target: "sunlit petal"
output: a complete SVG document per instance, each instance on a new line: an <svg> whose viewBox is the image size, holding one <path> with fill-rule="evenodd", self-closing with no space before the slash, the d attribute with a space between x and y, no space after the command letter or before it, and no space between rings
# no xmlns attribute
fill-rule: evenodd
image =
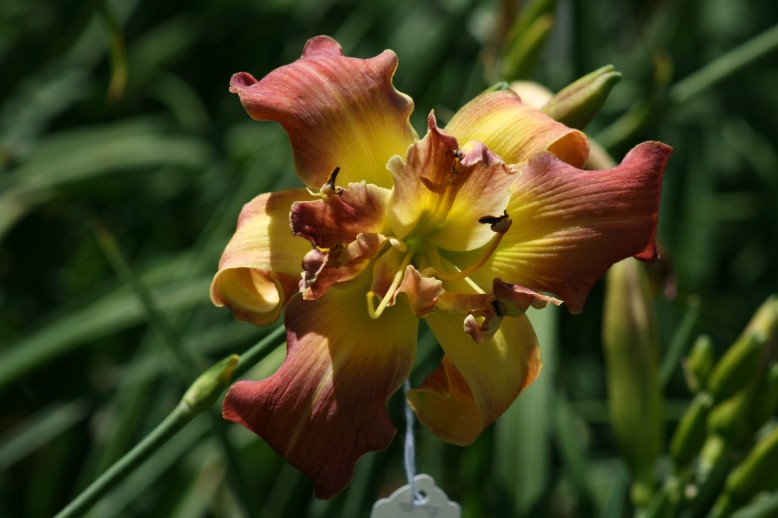
<svg viewBox="0 0 778 518"><path fill-rule="evenodd" d="M357 459L366 452L385 449L397 432L385 409L386 400L406 379L414 361L418 321L406 304L398 304L386 310L380 319L371 319L367 313L364 294L369 287L369 275L364 275L352 282L335 285L317 300L304 300L298 295L289 302L285 315L288 348L286 360L275 374L260 382L240 381L232 387L224 401L223 410L225 418L240 423L259 435L279 454L313 481L317 498L329 498L342 490L352 477Z"/></svg>
<svg viewBox="0 0 778 518"><path fill-rule="evenodd" d="M384 230L386 207L390 191L370 184L360 183L352 183L339 194L322 199L295 203L292 207L290 219L293 233L307 239L315 246L323 248L332 248L350 243L361 233L377 233Z"/></svg>
<svg viewBox="0 0 778 518"><path fill-rule="evenodd" d="M648 261L656 257L655 237L662 175L671 150L667 145L655 142L648 142L635 147L617 168L605 171L581 171L546 153L534 156L514 185L508 211L516 222L506 234L501 245L486 264L471 277L486 290L497 277L533 290L551 292L561 297L572 312L581 312L586 297L594 283L601 277L610 265L631 255ZM450 260L466 262L472 258L461 255Z"/></svg>
<svg viewBox="0 0 778 518"><path fill-rule="evenodd" d="M440 366L418 388L409 392L408 400L421 423L442 439L455 444L466 445L474 441L484 428L490 424L506 410L522 390L535 379L541 368L540 352L534 332L526 316L504 318L501 327L487 343L477 344L464 332L462 315L443 311L437 311L428 315L426 319L446 354Z"/></svg>
<svg viewBox="0 0 778 518"><path fill-rule="evenodd" d="M211 299L216 306L228 306L238 319L248 321L256 325L266 325L275 321L287 299L296 291L300 275L302 258L310 248L310 244L303 239L294 236L289 227L289 215L292 202L311 198L304 189L290 189L283 191L260 195L244 206L238 220L237 229L222 255L217 272L211 286Z"/></svg>
<svg viewBox="0 0 778 518"><path fill-rule="evenodd" d="M480 223L479 219L485 216L501 216L506 208L510 197L510 186L515 179L514 174L507 168L502 160L479 142L470 142L459 165L459 175L464 178L445 221L439 225L429 239L431 243L442 249L463 251L478 248L493 239L495 235L489 224Z"/></svg>
<svg viewBox="0 0 778 518"><path fill-rule="evenodd" d="M413 100L393 88L392 78L397 65L397 56L388 50L368 60L344 57L340 45L330 37L320 36L308 40L301 58L291 64L276 69L259 81L246 72L235 74L231 80L230 91L238 94L246 110L254 119L278 121L290 136L298 173L305 184L314 189L321 187L335 167L341 167L341 180L344 184L361 180L391 188L391 177L386 168L387 161L394 155L403 155L417 135L407 120L413 109Z"/></svg>
<svg viewBox="0 0 778 518"><path fill-rule="evenodd" d="M395 179L389 204L390 209L389 216L390 226L397 237L401 239L412 231L423 215L432 213L437 205L439 194L430 189L428 185L439 185L443 189L449 180L449 176L456 160L455 153L458 148L457 140L438 129L433 112L428 115L428 131L423 139L413 144L403 156L404 160L399 156L393 157L387 167Z"/></svg>
<svg viewBox="0 0 778 518"><path fill-rule="evenodd" d="M318 248L311 249L305 256L303 260L303 277L300 283L300 288L304 299L310 300L320 297L328 288L336 283L348 281L356 277L368 266L370 261L382 248L386 242L386 238L380 234L359 234L355 240L344 247L339 247L325 252Z"/></svg>
<svg viewBox="0 0 778 518"><path fill-rule="evenodd" d="M509 164L517 164L526 160L535 153L548 150L564 161L578 167L582 166L588 155L588 141L584 134L555 121L540 111L522 104L518 96L511 90L482 93L463 107L455 114L445 129L462 143L472 140L482 142Z"/></svg>

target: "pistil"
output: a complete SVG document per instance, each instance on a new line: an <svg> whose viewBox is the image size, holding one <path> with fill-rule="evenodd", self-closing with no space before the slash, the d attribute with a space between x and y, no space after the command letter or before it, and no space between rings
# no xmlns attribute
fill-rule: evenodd
<svg viewBox="0 0 778 518"><path fill-rule="evenodd" d="M406 246L407 251L400 265L393 278L392 282L378 306L374 308L374 301L376 294L372 290L367 292L366 296L367 300L367 305L369 316L373 319L379 318L392 299L396 290L402 281L404 273L414 254L415 250L412 248L408 249Z"/></svg>

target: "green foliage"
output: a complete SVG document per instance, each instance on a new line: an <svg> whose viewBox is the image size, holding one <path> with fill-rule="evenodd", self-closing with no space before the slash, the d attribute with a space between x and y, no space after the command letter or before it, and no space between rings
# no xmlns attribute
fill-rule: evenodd
<svg viewBox="0 0 778 518"><path fill-rule="evenodd" d="M610 63L623 75L600 112L585 128L618 159L639 140L660 139L676 148L666 172L660 230L663 259L649 270L662 354L659 385L663 388L664 427L673 439L657 466L655 513L685 504L698 516L710 510L721 487L730 492L721 507L752 505L744 515L777 508L774 483L764 500L753 500L752 483L775 455L775 408L756 408L747 390L777 391L767 364L744 347L742 371L753 388L738 386L727 373L694 360L695 400L684 382L680 361L700 332L708 335L720 364L754 310L778 285L778 133L773 114L778 113L775 2L671 1L508 2L380 0L373 2L307 0L152 2L145 0L60 1L6 0L0 7L0 326L0 516L53 516L167 419L196 375L225 356L241 354L236 370L257 379L270 374L283 358L282 332L243 325L209 303L208 285L243 204L260 193L297 184L287 139L280 127L250 121L227 88L231 74L245 69L258 77L298 56L307 37L328 33L340 41L348 54L365 58L392 47L401 60L394 83L415 99L414 125L419 129L432 108L444 123L464 102L497 80L536 79L556 92L586 73ZM533 314L543 346L545 372L506 415L466 449L443 444L425 431L418 431L418 470L432 475L468 516L624 516L635 512L628 500L630 481L609 424L605 364L601 343L603 289L597 286L580 316L546 310ZM362 460L350 488L329 502L313 501L310 484L260 440L239 427L223 423L214 408L155 445L152 462L139 464L93 507L91 516L366 516L373 502L403 484L401 441ZM724 468L711 470L710 484L694 477L704 437L721 437L705 427L723 405L739 402L749 408L728 438ZM433 337L423 333L413 385L437 364ZM395 397L388 409L400 429L402 402ZM690 484L700 492L699 506L686 500Z"/></svg>

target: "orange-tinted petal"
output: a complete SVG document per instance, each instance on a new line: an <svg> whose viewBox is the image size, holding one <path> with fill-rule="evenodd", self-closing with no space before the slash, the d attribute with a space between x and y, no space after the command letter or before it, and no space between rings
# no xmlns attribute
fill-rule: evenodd
<svg viewBox="0 0 778 518"><path fill-rule="evenodd" d="M386 206L390 191L370 184L360 183L352 183L339 194L312 201L295 203L292 207L290 219L293 234L307 238L312 244L321 248L332 248L350 243L361 233L377 233L383 230L385 218Z"/></svg>
<svg viewBox="0 0 778 518"><path fill-rule="evenodd" d="M331 171L340 166L342 183L364 181L391 188L391 176L386 170L386 162L395 154L403 155L417 135L407 120L413 109L413 100L393 88L392 78L397 65L397 55L388 50L373 58L367 60L344 57L338 43L329 37L320 36L308 40L301 58L291 64L276 69L259 81L246 72L235 74L231 80L230 91L238 94L245 109L256 120L275 120L284 127L290 138L298 173L304 183L313 189L318 189L326 182Z"/></svg>
<svg viewBox="0 0 778 518"><path fill-rule="evenodd" d="M300 283L300 288L304 299L310 300L320 297L329 287L339 282L345 282L357 277L381 249L386 242L386 238L380 234L359 234L355 240L344 247L339 247L325 252L317 248L310 250L303 259L303 278Z"/></svg>
<svg viewBox="0 0 778 518"><path fill-rule="evenodd" d="M482 344L477 344L464 332L462 315L440 310L429 314L426 318L432 330L446 354L438 369L431 374L419 387L408 393L408 401L416 413L420 422L443 440L456 444L465 445L474 441L484 428L490 424L506 410L522 390L536 378L541 368L540 352L534 332L526 316L504 318L499 329L490 340Z"/></svg>
<svg viewBox="0 0 778 518"><path fill-rule="evenodd" d="M304 300L299 295L292 298L285 313L288 349L285 361L275 374L260 382L240 381L232 387L224 401L223 410L225 418L241 424L258 434L279 454L313 481L317 498L329 498L341 491L352 477L357 459L365 453L386 448L397 431L385 411L386 400L406 379L414 361L418 321L406 305L398 304L386 310L378 320L371 319L366 311L365 292L369 289L370 273L351 282L334 285L318 300Z"/></svg>
<svg viewBox="0 0 778 518"><path fill-rule="evenodd" d="M548 150L566 162L578 167L582 166L588 155L588 140L584 134L555 121L540 111L522 104L518 96L510 90L483 93L472 100L457 112L446 127L446 131L455 136L461 144L472 140L482 142L508 164L517 164L526 160L535 153Z"/></svg>
<svg viewBox="0 0 778 518"><path fill-rule="evenodd" d="M482 287L490 286L493 279L498 277L536 291L552 292L562 298L572 312L580 312L592 286L613 263L631 255L649 261L656 256L655 237L662 176L671 148L659 142L646 142L634 148L615 169L603 171L585 171L574 168L548 153L541 153L532 158L513 186L513 193L508 209L514 223L489 261L471 276ZM473 258L461 256L450 260L466 262Z"/></svg>
<svg viewBox="0 0 778 518"><path fill-rule="evenodd" d="M304 189L290 189L283 191L260 195L244 206L239 217L236 231L223 253L218 269L211 286L211 300L216 306L228 306L238 319L247 321L257 325L266 325L275 321L287 299L297 290L301 268L301 260L311 246L305 240L294 236L289 228L290 209L293 202L311 198Z"/></svg>

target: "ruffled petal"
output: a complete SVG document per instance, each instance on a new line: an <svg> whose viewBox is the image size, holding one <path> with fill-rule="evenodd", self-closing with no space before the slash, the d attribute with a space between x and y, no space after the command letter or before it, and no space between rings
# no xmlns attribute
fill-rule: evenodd
<svg viewBox="0 0 778 518"><path fill-rule="evenodd" d="M279 122L289 135L299 176L311 189L318 189L327 181L329 173L336 167L341 167L341 179L345 183L363 180L380 186L391 187L391 177L386 168L387 161L394 155L403 155L417 136L408 119L413 109L412 99L394 89L392 78L397 65L397 57L390 49L368 60L344 57L340 45L328 36L318 36L307 41L302 57L293 63L276 69L259 81L246 72L235 74L231 80L230 91L238 94L244 107L251 117L258 120L273 120Z"/></svg>
<svg viewBox="0 0 778 518"><path fill-rule="evenodd" d="M456 196L444 222L437 226L434 233L429 236L430 243L442 249L463 251L475 249L487 243L496 236L490 225L479 222L484 217L497 217L503 214L510 198L510 186L516 178L502 160L479 142L469 142L459 165L459 175L465 178L456 192Z"/></svg>
<svg viewBox="0 0 778 518"><path fill-rule="evenodd" d="M386 310L378 320L372 320L367 313L364 294L369 287L369 273L352 282L335 285L317 300L307 301L298 295L290 300L285 315L288 348L286 360L275 374L260 382L242 381L232 386L223 403L224 418L241 424L260 436L279 454L313 481L317 498L331 498L344 488L353 476L355 465L359 457L367 452L386 448L397 432L385 409L386 400L406 379L414 361L418 321L406 305L400 304Z"/></svg>
<svg viewBox="0 0 778 518"><path fill-rule="evenodd" d="M402 239L414 229L424 214L430 215L436 207L439 196L434 190L434 186L439 186L442 192L449 180L449 176L456 161L457 140L441 131L437 126L433 111L428 116L428 131L423 139L413 144L408 150L404 160L399 156L393 157L386 166L393 176L394 182L389 204L390 210L388 216L390 226L395 236Z"/></svg>
<svg viewBox="0 0 778 518"><path fill-rule="evenodd" d="M331 250L323 251L318 248L314 248L307 253L303 260L303 277L300 282L300 288L303 298L310 300L318 298L331 286L339 282L346 282L358 276L369 264L370 260L376 256L386 242L385 236L378 234L359 234L356 239L345 247L337 247Z"/></svg>
<svg viewBox="0 0 778 518"><path fill-rule="evenodd" d="M486 264L470 277L483 287L488 287L497 276L535 291L550 292L560 296L573 314L581 311L586 297L594 284L613 263L630 256L650 261L656 257L655 237L662 176L671 148L659 142L647 142L633 148L618 167L604 171L585 171L574 168L548 153L541 153L532 158L513 186L513 193L508 209L514 222L497 250ZM473 252L470 257L450 257L453 263L472 261L478 254Z"/></svg>
<svg viewBox="0 0 778 518"><path fill-rule="evenodd" d="M237 319L247 321L259 326L267 325L275 321L287 299L296 292L301 270L301 260L310 247L306 240L294 237L289 228L289 216L292 203L298 200L310 199L310 195L303 189L290 189L283 191L260 195L244 206L239 217L236 231L223 253L210 290L212 302L216 305L229 307Z"/></svg>
<svg viewBox="0 0 778 518"><path fill-rule="evenodd" d="M588 140L584 134L555 121L540 111L522 104L518 96L510 90L483 93L472 100L457 112L446 127L446 131L455 136L459 142L480 141L509 164L521 163L537 152L549 150L564 161L577 167L581 167L588 156Z"/></svg>
<svg viewBox="0 0 778 518"><path fill-rule="evenodd" d="M292 206L290 218L293 234L308 239L314 246L330 249L350 243L361 233L379 233L384 229L386 207L390 191L370 184L360 183L353 183L339 193L316 200L296 203Z"/></svg>
<svg viewBox="0 0 778 518"><path fill-rule="evenodd" d="M455 444L464 445L472 443L482 431L505 411L524 388L536 378L541 368L540 352L534 332L526 316L504 318L501 327L488 342L478 345L464 332L462 316L441 310L429 314L426 318L433 332L446 353L439 367L418 388L408 392L408 400L421 423L442 439Z"/></svg>

